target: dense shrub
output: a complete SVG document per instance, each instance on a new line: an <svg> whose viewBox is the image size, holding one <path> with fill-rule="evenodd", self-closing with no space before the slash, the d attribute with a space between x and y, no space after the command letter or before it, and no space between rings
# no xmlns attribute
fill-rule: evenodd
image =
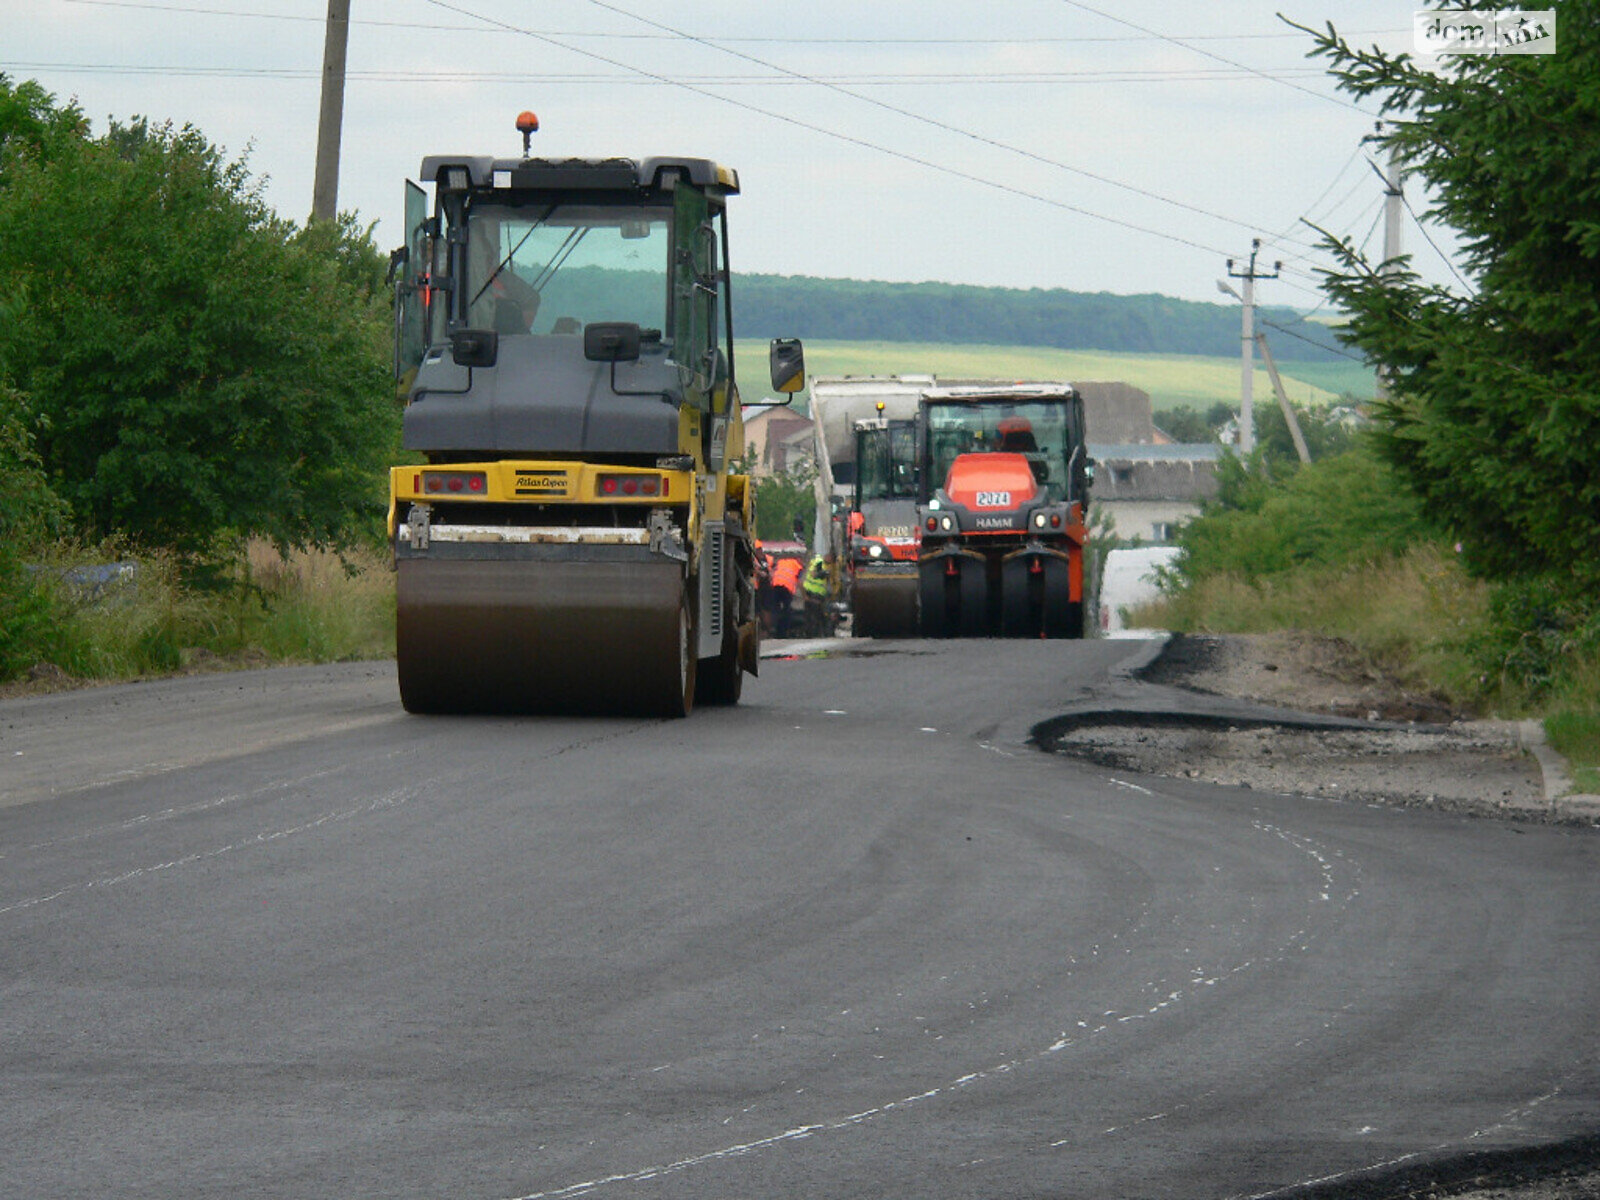
<svg viewBox="0 0 1600 1200"><path fill-rule="evenodd" d="M9 136L0 174L0 268L7 280L4 320L0 320L0 377L26 393L25 426L48 484L71 508L76 527L93 541L112 535L194 556L260 533L283 545L344 544L377 524L383 509L384 468L396 443L398 426L388 369L389 327L379 254L349 219L305 232L271 214L242 161L229 162L194 128L113 123L105 137L89 138L76 121L51 123L31 92L22 131ZM0 79L0 119L17 94Z"/></svg>
<svg viewBox="0 0 1600 1200"><path fill-rule="evenodd" d="M1394 471L1364 446L1330 459L1287 471L1281 481L1264 469L1251 469L1234 456L1226 456L1221 467L1221 500L1182 529L1178 573L1189 579L1228 573L1250 582L1310 566L1338 568L1398 553L1432 536L1418 504Z"/></svg>

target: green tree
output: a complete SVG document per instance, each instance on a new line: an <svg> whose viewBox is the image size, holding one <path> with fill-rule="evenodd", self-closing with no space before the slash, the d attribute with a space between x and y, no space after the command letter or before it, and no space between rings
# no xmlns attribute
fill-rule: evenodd
<svg viewBox="0 0 1600 1200"><path fill-rule="evenodd" d="M305 233L270 213L243 160L229 162L195 130L134 120L99 137L58 138L47 153L9 157L0 191L0 266L8 280L10 313L0 328L0 373L30 397L31 436L49 483L92 537L116 533L193 556L212 556L232 538L260 533L283 545L340 544L371 528L382 511L383 465L398 439L387 369L388 333L378 253L350 219Z"/></svg>
<svg viewBox="0 0 1600 1200"><path fill-rule="evenodd" d="M44 580L31 571L26 562L27 555L58 530L65 508L47 485L28 431L28 408L24 396L0 382L0 680L12 678L38 661L51 641L58 621L56 606Z"/></svg>
<svg viewBox="0 0 1600 1200"><path fill-rule="evenodd" d="M1559 41L1555 55L1446 56L1437 70L1422 69L1410 57L1355 48L1335 31L1313 32L1315 55L1325 57L1341 88L1360 98L1378 98L1386 118L1379 140L1432 199L1431 215L1460 233L1467 279L1458 290L1423 283L1406 259L1374 266L1350 242L1329 238L1340 265L1326 280L1330 297L1349 314L1348 339L1390 373L1390 397L1377 406L1381 449L1419 496L1426 511L1461 541L1469 569L1495 579L1539 579L1591 609L1600 586L1600 478L1593 449L1600 444L1600 72L1600 0L1567 0L1557 8Z"/></svg>
<svg viewBox="0 0 1600 1200"><path fill-rule="evenodd" d="M1180 443L1204 444L1215 441L1219 430L1235 415L1235 410L1224 403L1214 403L1203 413L1189 405L1179 405L1163 410L1156 415L1156 423L1161 430Z"/></svg>
<svg viewBox="0 0 1600 1200"><path fill-rule="evenodd" d="M1322 408L1308 408L1290 402L1310 458L1314 461L1336 456L1351 448L1355 444L1356 433ZM1267 404L1254 409L1256 446L1269 458L1286 463L1298 463L1298 453L1281 406L1275 404Z"/></svg>
<svg viewBox="0 0 1600 1200"><path fill-rule="evenodd" d="M26 80L13 84L7 75L0 71L0 184L3 184L9 165L27 158L49 157L56 147L79 140L83 137L86 125L82 112L73 104L57 107L54 97L35 81Z"/></svg>
<svg viewBox="0 0 1600 1200"><path fill-rule="evenodd" d="M757 536L763 540L786 540L794 538L794 523L799 522L803 532L802 540L810 542L816 521L816 470L808 464L801 467L760 477L755 482Z"/></svg>

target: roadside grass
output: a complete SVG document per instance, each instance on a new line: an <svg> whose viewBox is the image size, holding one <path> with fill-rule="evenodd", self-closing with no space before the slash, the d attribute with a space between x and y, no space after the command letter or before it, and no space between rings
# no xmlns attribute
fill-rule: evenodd
<svg viewBox="0 0 1600 1200"><path fill-rule="evenodd" d="M806 341L806 368L809 375L933 374L947 378L1126 382L1149 393L1156 412L1182 405L1204 410L1218 402L1237 407L1240 393L1240 365L1238 357L1072 351L1031 346L957 345L882 342ZM1344 391L1365 399L1372 396L1372 373L1358 363L1294 363L1277 354L1287 394L1297 404L1316 406L1334 403ZM739 342L737 349L737 368L745 401L760 400L767 392L766 342ZM1265 368L1257 368L1254 385L1258 398L1274 395Z"/></svg>
<svg viewBox="0 0 1600 1200"><path fill-rule="evenodd" d="M1356 648L1374 667L1411 688L1439 695L1460 706L1481 704L1484 684L1471 649L1488 628L1488 587L1467 577L1451 553L1438 545L1420 544L1398 555L1379 555L1355 567L1307 568L1277 573L1254 583L1232 572L1207 575L1183 591L1168 594L1130 614L1139 624L1191 633L1256 633L1290 628L1342 639Z"/></svg>
<svg viewBox="0 0 1600 1200"><path fill-rule="evenodd" d="M265 543L253 543L248 550L249 580L261 595L254 640L273 660L316 662L393 658L394 651L395 597L394 581L385 552L368 550L338 554L325 551L295 552L286 559Z"/></svg>
<svg viewBox="0 0 1600 1200"><path fill-rule="evenodd" d="M1581 711L1569 709L1553 713L1544 719L1545 731L1549 744L1567 759L1572 768L1573 784L1576 791L1585 794L1600 794L1600 710L1592 709Z"/></svg>
<svg viewBox="0 0 1600 1200"><path fill-rule="evenodd" d="M296 552L282 558L268 543L250 543L235 575L211 590L185 586L176 561L161 555L123 556L113 547L57 546L37 564L36 577L56 613L49 633L36 648L31 675L46 680L114 681L192 670L393 657L394 587L386 562L378 552ZM129 571L85 570L113 562L132 564Z"/></svg>

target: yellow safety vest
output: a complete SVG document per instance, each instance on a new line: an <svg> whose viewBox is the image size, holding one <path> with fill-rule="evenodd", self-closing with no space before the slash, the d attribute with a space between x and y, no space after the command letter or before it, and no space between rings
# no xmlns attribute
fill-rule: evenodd
<svg viewBox="0 0 1600 1200"><path fill-rule="evenodd" d="M829 585L824 560L819 556L813 559L805 574L802 584L803 591L809 595L821 597L827 594Z"/></svg>

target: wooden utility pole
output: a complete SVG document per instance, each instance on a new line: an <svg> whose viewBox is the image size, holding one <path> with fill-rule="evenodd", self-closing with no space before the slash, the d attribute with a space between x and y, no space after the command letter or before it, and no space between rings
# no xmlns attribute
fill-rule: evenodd
<svg viewBox="0 0 1600 1200"><path fill-rule="evenodd" d="M329 0L325 39L325 49L313 199L311 221L331 221L337 219L337 200L350 0Z"/></svg>

